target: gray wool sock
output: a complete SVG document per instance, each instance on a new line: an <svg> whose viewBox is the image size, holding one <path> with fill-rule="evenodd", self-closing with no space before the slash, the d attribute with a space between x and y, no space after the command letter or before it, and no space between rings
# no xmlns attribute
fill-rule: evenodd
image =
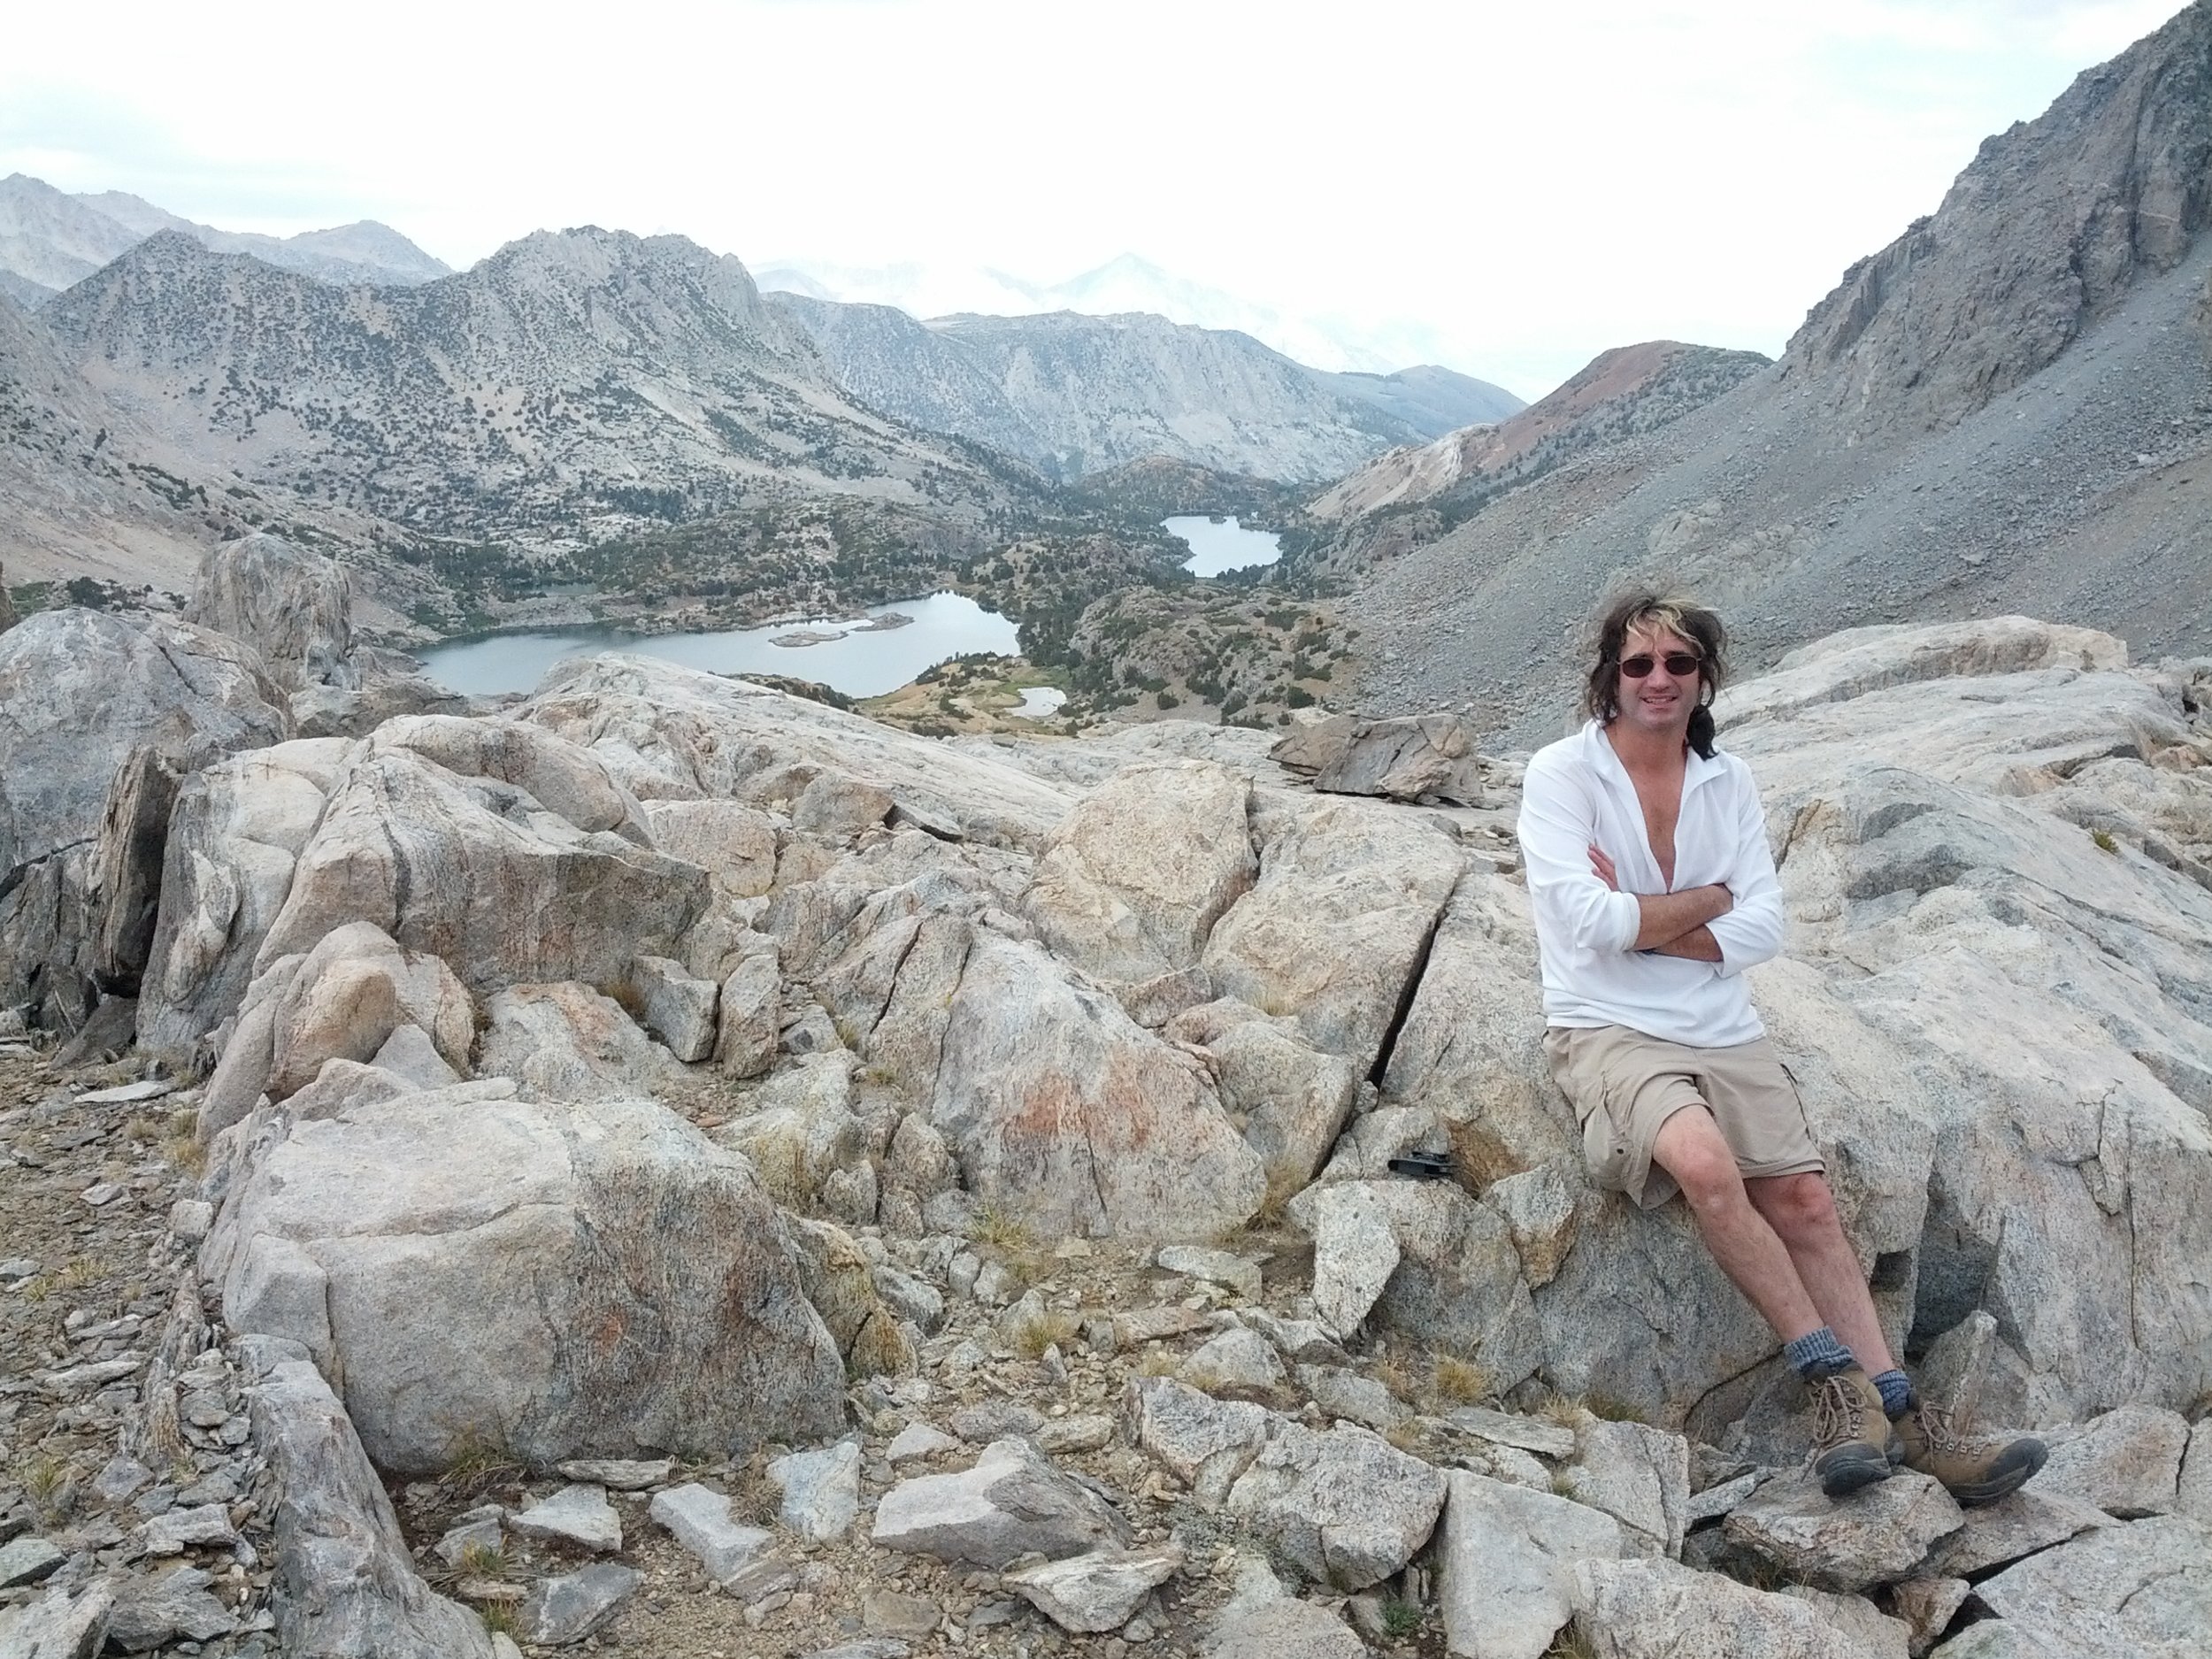
<svg viewBox="0 0 2212 1659"><path fill-rule="evenodd" d="M1871 1379L1882 1396L1886 1415L1893 1419L1902 1416L1910 1407L1912 1401L1912 1389L1909 1376L1901 1369L1892 1369L1874 1376Z"/></svg>
<svg viewBox="0 0 2212 1659"><path fill-rule="evenodd" d="M1785 1355L1792 1367L1806 1380L1814 1380L1847 1370L1856 1363L1850 1350L1841 1342L1831 1328L1825 1325L1785 1343Z"/></svg>

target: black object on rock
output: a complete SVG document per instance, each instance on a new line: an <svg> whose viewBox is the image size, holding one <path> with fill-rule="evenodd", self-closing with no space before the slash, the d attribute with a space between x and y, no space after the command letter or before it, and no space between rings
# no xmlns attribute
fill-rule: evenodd
<svg viewBox="0 0 2212 1659"><path fill-rule="evenodd" d="M1419 1179L1450 1179L1453 1174L1449 1153L1438 1152L1415 1152L1388 1159L1388 1168L1393 1173Z"/></svg>

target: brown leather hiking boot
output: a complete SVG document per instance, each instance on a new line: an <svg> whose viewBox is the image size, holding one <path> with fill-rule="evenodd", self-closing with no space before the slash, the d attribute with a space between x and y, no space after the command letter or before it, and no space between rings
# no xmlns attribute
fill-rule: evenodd
<svg viewBox="0 0 2212 1659"><path fill-rule="evenodd" d="M1968 1437L1955 1430L1947 1413L1922 1403L1916 1391L1909 1409L1893 1423L1904 1451L1904 1464L1939 1481L1961 1505L1970 1507L1990 1503L2016 1490L2043 1467L2048 1455L2045 1443L2036 1437Z"/></svg>
<svg viewBox="0 0 2212 1659"><path fill-rule="evenodd" d="M1879 1393L1863 1369L1856 1365L1812 1382L1816 1417L1813 1469L1827 1497L1838 1498L1888 1477L1893 1470L1887 1449L1891 1429Z"/></svg>

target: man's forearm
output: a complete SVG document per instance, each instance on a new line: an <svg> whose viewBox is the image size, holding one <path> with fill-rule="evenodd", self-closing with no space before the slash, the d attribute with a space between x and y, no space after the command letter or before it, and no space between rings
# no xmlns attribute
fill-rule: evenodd
<svg viewBox="0 0 2212 1659"><path fill-rule="evenodd" d="M1668 894L1638 895L1640 916L1640 928L1632 947L1636 950L1656 950L1672 943L1732 909L1732 896L1724 886L1706 886Z"/></svg>
<svg viewBox="0 0 2212 1659"><path fill-rule="evenodd" d="M1650 953L1711 963L1721 962L1724 957L1722 948L1708 926L1701 925L1663 945L1653 948Z"/></svg>

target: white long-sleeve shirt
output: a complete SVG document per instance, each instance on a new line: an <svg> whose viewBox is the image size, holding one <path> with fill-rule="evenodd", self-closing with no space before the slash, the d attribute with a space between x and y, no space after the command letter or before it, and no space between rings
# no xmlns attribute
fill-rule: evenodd
<svg viewBox="0 0 2212 1659"><path fill-rule="evenodd" d="M1579 733L1539 750L1527 765L1517 828L1537 929L1547 1020L1554 1027L1617 1025L1694 1047L1719 1048L1752 1041L1764 1033L1740 973L1778 953L1784 928L1783 905L1755 782L1743 761L1718 750L1711 760L1689 754L1676 834L1676 866L1671 887L1661 875L1632 780L1597 721L1590 721ZM1718 964L1637 951L1640 894L1655 895L1714 884L1727 886L1734 908L1707 924L1723 952ZM1613 861L1621 890L1610 891L1594 872L1587 851L1593 842Z"/></svg>

